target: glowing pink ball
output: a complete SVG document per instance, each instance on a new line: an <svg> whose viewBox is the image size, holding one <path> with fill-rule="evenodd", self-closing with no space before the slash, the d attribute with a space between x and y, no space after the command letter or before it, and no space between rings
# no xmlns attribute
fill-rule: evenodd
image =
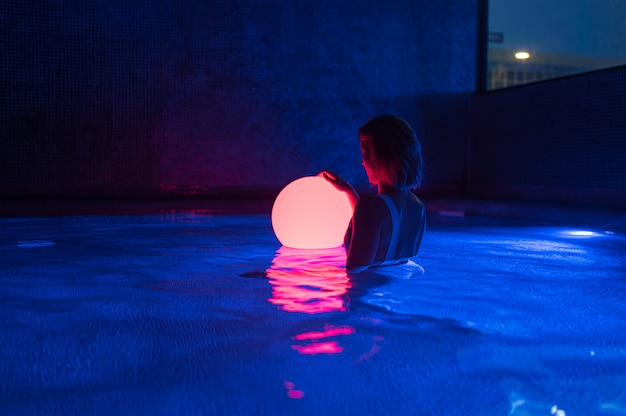
<svg viewBox="0 0 626 416"><path fill-rule="evenodd" d="M345 193L338 190L324 178L308 176L300 178L292 182L282 189L274 202L271 216L272 226L275 234L282 245L293 248L306 249L314 249L338 247L343 244L343 238L352 215L352 210L349 199Z"/></svg>

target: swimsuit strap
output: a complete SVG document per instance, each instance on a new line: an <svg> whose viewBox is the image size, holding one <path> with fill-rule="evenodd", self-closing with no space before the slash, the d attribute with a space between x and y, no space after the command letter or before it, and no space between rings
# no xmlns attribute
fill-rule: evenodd
<svg viewBox="0 0 626 416"><path fill-rule="evenodd" d="M382 194L377 195L386 203L389 209L391 215L392 223L392 234L390 240L389 246L386 255L385 260L394 260L399 231L399 214L397 209L392 199L388 195Z"/></svg>

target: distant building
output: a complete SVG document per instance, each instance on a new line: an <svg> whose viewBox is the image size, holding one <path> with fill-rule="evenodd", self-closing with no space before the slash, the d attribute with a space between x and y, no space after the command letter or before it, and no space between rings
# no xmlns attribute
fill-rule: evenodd
<svg viewBox="0 0 626 416"><path fill-rule="evenodd" d="M626 64L625 59L570 55L527 51L530 56L526 59L516 59L515 54L520 51L493 47L488 49L487 82L487 90L504 88L554 78L610 67Z"/></svg>

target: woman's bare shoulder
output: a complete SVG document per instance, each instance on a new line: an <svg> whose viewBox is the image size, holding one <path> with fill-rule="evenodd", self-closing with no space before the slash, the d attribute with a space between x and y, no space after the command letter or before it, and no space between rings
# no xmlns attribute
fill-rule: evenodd
<svg viewBox="0 0 626 416"><path fill-rule="evenodd" d="M409 192L408 194L411 198L414 201L422 205L423 205L423 203L419 197L413 192Z"/></svg>
<svg viewBox="0 0 626 416"><path fill-rule="evenodd" d="M410 192L409 195L409 200L411 204L415 207L420 208L418 209L423 210L425 209L425 205L424 204L419 197L412 192Z"/></svg>
<svg viewBox="0 0 626 416"><path fill-rule="evenodd" d="M384 207L385 205L385 201L384 201L376 195L365 195L360 198L359 199L359 203L358 201L357 205L359 204L364 207Z"/></svg>
<svg viewBox="0 0 626 416"><path fill-rule="evenodd" d="M356 209L363 212L370 212L374 213L384 211L382 210L387 210L387 206L384 200L377 196L371 195L366 195L368 196L363 196L358 200L357 204Z"/></svg>

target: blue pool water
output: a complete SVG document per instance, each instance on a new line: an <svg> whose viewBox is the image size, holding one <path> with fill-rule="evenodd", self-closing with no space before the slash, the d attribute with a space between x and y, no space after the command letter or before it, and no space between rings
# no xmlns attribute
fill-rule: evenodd
<svg viewBox="0 0 626 416"><path fill-rule="evenodd" d="M221 215L179 213L158 215L0 218L0 414L31 415L111 414L304 415L626 415L626 238L622 232L480 218L451 218L431 216L417 263L377 270L359 277L345 275L343 249L304 251L281 248L272 232L269 215Z"/></svg>

